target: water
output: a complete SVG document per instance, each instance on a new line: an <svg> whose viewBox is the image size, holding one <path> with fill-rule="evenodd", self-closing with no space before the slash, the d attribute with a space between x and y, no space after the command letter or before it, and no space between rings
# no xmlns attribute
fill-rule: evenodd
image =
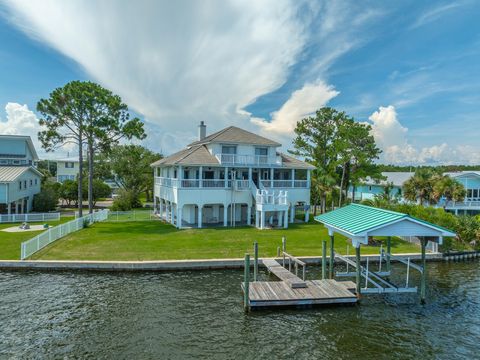
<svg viewBox="0 0 480 360"><path fill-rule="evenodd" d="M242 277L242 271L217 271L162 273L96 273L0 272L1 301L0 306L0 358L49 358L182 359L197 358L230 359L234 358L359 359L467 359L480 358L480 262L460 263L428 263L428 303L422 307L415 295L396 295L367 297L360 306L304 309L256 311L247 315L243 311L240 284ZM318 277L318 268L309 273L309 277Z"/></svg>

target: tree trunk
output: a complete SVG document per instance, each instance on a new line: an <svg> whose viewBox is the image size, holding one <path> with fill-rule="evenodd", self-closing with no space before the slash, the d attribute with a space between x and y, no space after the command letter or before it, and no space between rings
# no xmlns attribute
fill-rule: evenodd
<svg viewBox="0 0 480 360"><path fill-rule="evenodd" d="M82 128L83 127L79 126L79 165L78 186L78 198L77 202L78 210L78 216L81 217L83 216L83 212L82 208L83 202L83 193L82 189L83 175L83 141Z"/></svg>
<svg viewBox="0 0 480 360"><path fill-rule="evenodd" d="M93 213L94 202L93 201L93 172L94 164L93 166L94 159L93 144L89 140L88 147L88 168L89 172L88 177L88 202L89 214Z"/></svg>
<svg viewBox="0 0 480 360"><path fill-rule="evenodd" d="M342 170L342 174L340 186L339 201L338 203L340 208L342 205L342 200L343 190L345 174L346 164L343 164ZM333 199L332 197L332 201L333 203Z"/></svg>

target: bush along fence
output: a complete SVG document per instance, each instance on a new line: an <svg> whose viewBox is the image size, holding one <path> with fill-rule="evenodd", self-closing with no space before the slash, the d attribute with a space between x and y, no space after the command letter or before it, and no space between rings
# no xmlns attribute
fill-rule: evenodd
<svg viewBox="0 0 480 360"><path fill-rule="evenodd" d="M56 212L57 213L36 213L20 214L0 215L0 223L25 222L40 222L48 220L60 220L60 213Z"/></svg>
<svg viewBox="0 0 480 360"><path fill-rule="evenodd" d="M92 223L106 220L108 217L108 209L98 211L70 221L60 225L50 228L44 232L21 244L21 260L24 260L51 243L69 234L82 229L87 225Z"/></svg>

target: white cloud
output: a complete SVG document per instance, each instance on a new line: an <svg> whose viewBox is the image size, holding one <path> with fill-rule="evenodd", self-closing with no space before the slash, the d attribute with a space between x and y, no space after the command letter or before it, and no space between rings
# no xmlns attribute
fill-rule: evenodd
<svg viewBox="0 0 480 360"><path fill-rule="evenodd" d="M276 90L285 84L293 66L299 62L308 45L309 56L308 63L302 66L300 84L322 77L332 62L363 40L358 30L380 15L379 11L366 10L353 2L343 4L330 2L274 0L176 1L125 1L107 0L92 2L80 0L45 0L41 2L25 0L5 0L11 21L32 37L50 46L80 64L94 80L118 93L132 109L144 116L151 133L146 142L156 149L169 153L182 147L185 139L193 140L198 121L205 120L211 132L232 124L258 130L250 121L250 115L243 110L261 96ZM292 117L294 109L285 104L276 116L286 126L286 119Z"/></svg>
<svg viewBox="0 0 480 360"><path fill-rule="evenodd" d="M379 148L383 151L380 161L384 163L397 164L452 164L456 163L469 164L476 164L480 163L480 152L476 149L470 146L460 146L452 147L444 143L428 147L416 148L408 141L408 129L401 124L394 106L391 105L386 107L379 107L379 110L374 112L369 118L372 128L372 133Z"/></svg>
<svg viewBox="0 0 480 360"><path fill-rule="evenodd" d="M10 102L5 105L6 118L5 121L0 118L0 134L7 135L17 135L30 136L37 152L41 158L52 158L53 156L51 153L47 155L41 147L41 145L38 139L38 133L41 129L40 124L39 126L37 115L29 109L27 105L23 105L16 103ZM65 146L55 152L55 156L63 156L69 151L73 151L75 146L68 145L70 146Z"/></svg>
<svg viewBox="0 0 480 360"><path fill-rule="evenodd" d="M447 13L452 10L460 6L465 5L465 2L457 2L459 1L450 3L438 5L427 10L426 12L422 13L410 27L410 29L417 28L434 21L440 18Z"/></svg>
<svg viewBox="0 0 480 360"><path fill-rule="evenodd" d="M328 85L321 81L314 83L310 83L306 84L300 89L293 92L291 96L282 106L278 111L272 113L270 122L264 119L252 118L253 123L260 126L265 133L269 133L273 132L285 135L292 133L297 122L303 118L310 115L320 108L324 106L333 98L339 94L332 86Z"/></svg>

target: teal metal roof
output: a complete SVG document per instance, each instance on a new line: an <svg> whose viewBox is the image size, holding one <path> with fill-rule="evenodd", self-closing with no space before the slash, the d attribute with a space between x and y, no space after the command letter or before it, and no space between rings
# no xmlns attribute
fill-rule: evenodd
<svg viewBox="0 0 480 360"><path fill-rule="evenodd" d="M338 229L351 234L355 236L363 233L371 229L390 224L390 223L404 218L411 219L437 229L442 232L446 232L453 233L449 230L426 221L414 218L406 214L388 210L357 204L351 204L338 209L315 217L315 220L324 224Z"/></svg>

